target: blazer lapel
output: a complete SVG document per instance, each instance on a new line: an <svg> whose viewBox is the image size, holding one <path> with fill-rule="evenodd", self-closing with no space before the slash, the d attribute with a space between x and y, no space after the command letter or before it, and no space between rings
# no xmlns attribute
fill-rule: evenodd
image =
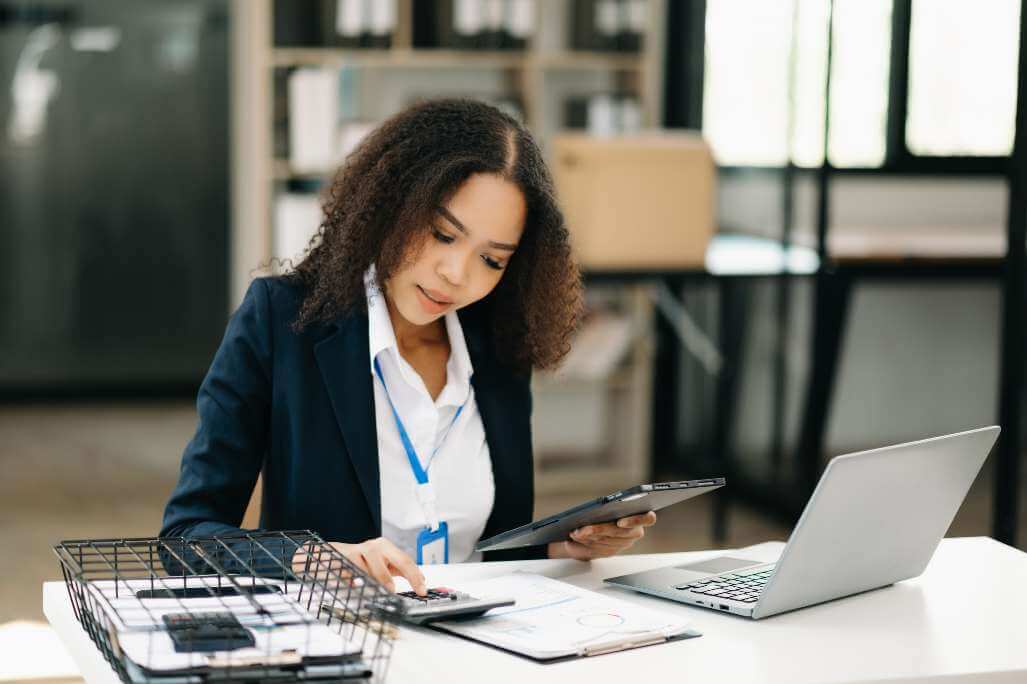
<svg viewBox="0 0 1027 684"><path fill-rule="evenodd" d="M504 408L500 385L490 382L476 371L472 380L475 391L475 398L484 429L489 450L495 486L493 508L482 537L488 537L515 526L506 521L515 507L515 489L522 479L516 462L518 454L511 440L508 421L504 419Z"/></svg>
<svg viewBox="0 0 1027 684"><path fill-rule="evenodd" d="M521 487L526 486L531 491L531 479L530 458L525 458L525 453L530 453L530 445L520 445L517 432L511 423L511 415L521 409L493 359L494 355L487 348L489 341L482 328L483 322L468 316L461 321L474 369L472 380L477 405L489 447L494 480L496 484L493 510L483 535L490 536L515 526L511 522L517 515L519 499L522 495Z"/></svg>
<svg viewBox="0 0 1027 684"><path fill-rule="evenodd" d="M366 314L353 314L336 321L337 332L314 345L315 356L325 384L335 416L342 434L377 531L381 531L380 477L372 379L369 362L368 320Z"/></svg>

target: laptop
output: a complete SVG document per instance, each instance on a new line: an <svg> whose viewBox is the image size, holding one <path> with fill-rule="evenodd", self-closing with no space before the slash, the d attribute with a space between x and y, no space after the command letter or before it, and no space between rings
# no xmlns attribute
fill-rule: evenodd
<svg viewBox="0 0 1027 684"><path fill-rule="evenodd" d="M969 431L840 456L831 460L778 559L772 563L745 558L744 553L734 553L699 562L604 579L609 584L684 603L758 619L889 585L922 574L996 440L1000 427L992 426Z"/></svg>

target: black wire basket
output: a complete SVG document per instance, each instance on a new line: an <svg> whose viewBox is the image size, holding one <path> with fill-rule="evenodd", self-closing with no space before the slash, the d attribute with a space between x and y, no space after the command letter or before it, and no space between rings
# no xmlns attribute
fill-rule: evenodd
<svg viewBox="0 0 1027 684"><path fill-rule="evenodd" d="M64 541L54 546L76 618L124 683L197 684L215 680L334 681L346 679L384 681L396 633L395 621L401 610L400 600L311 531L247 533L203 539L157 538Z"/></svg>

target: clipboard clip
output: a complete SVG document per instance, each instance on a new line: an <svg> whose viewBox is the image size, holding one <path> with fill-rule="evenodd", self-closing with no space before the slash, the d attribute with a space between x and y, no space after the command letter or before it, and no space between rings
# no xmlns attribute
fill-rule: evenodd
<svg viewBox="0 0 1027 684"><path fill-rule="evenodd" d="M667 641L666 636L659 632L647 632L628 639L613 641L609 640L584 648L580 654L586 657L606 654L625 650L663 643Z"/></svg>

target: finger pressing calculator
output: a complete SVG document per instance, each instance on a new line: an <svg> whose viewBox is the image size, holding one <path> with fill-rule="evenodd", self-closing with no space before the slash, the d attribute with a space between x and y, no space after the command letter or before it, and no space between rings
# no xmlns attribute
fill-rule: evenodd
<svg viewBox="0 0 1027 684"><path fill-rule="evenodd" d="M402 611L398 616L405 621L416 624L421 624L433 621L478 616L494 608L514 605L515 600L511 598L501 598L479 599L468 594L444 587L429 588L426 596L420 596L413 591L401 592L397 594L403 601Z"/></svg>

